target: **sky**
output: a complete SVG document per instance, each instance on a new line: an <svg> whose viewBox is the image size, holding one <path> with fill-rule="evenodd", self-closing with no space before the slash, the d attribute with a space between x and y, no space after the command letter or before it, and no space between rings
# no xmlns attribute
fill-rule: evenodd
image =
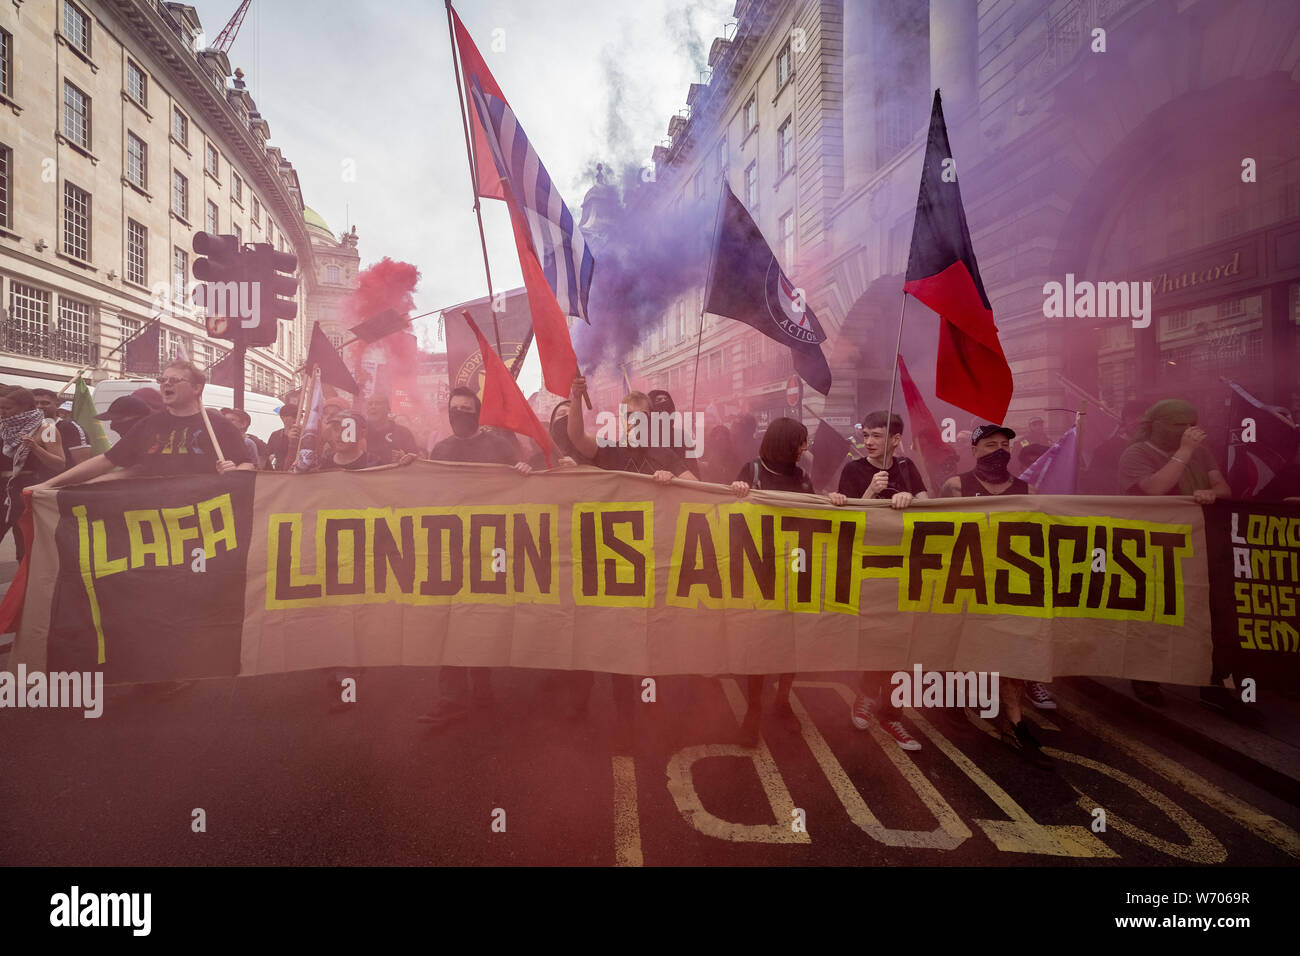
<svg viewBox="0 0 1300 956"><path fill-rule="evenodd" d="M487 295L444 5L436 0L253 0L230 54L232 69L239 66L277 145L298 172L306 204L320 213L337 235L356 225L363 268L385 256L415 264L423 274L415 295L418 313ZM684 107L689 83L699 81L712 39L725 31L735 0L462 0L455 7L576 219L598 161L619 166L648 163L653 146L665 138L668 118ZM508 217L501 202L483 201L483 219L494 290L522 285ZM194 1L210 44L236 9L239 0ZM540 375L533 349L519 380L526 395L540 385ZM440 351L435 318L418 324L424 348Z"/></svg>

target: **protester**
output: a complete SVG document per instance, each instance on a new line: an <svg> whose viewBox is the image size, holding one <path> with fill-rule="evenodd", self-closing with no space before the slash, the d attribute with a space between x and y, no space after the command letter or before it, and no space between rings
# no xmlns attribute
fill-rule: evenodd
<svg viewBox="0 0 1300 956"><path fill-rule="evenodd" d="M980 424L971 432L971 443L974 462L974 469L949 478L943 485L942 497L968 497L1036 494L1035 488L1009 472L1011 442L1016 438L1016 433L1008 427L994 424ZM1039 709L1055 709L1055 703L1042 685L1037 682L1026 682L1016 678L1001 677L998 693L1003 706L1002 742L1036 767L1045 768L1052 766L1050 759L1042 752L1040 743L1029 730L1021 709L1021 694L1028 696L1032 704Z"/></svg>
<svg viewBox="0 0 1300 956"><path fill-rule="evenodd" d="M422 449L409 429L395 421L392 416L390 402L388 396L375 392L367 403L367 417L370 423L371 440L374 456L385 464L397 461L404 453L418 453Z"/></svg>
<svg viewBox="0 0 1300 956"><path fill-rule="evenodd" d="M1044 454L1049 450L1050 446L1037 443L1021 443L1016 458L1017 473L1022 474L1026 471Z"/></svg>
<svg viewBox="0 0 1300 956"><path fill-rule="evenodd" d="M88 459L93 451L83 430L75 422L60 417L58 397L54 391L42 387L30 390L34 400L46 419L55 421L59 433L69 466L79 463Z"/></svg>
<svg viewBox="0 0 1300 956"><path fill-rule="evenodd" d="M570 402L565 400L560 402L552 409L548 429L552 444L552 455L551 464L557 467L574 465L576 453L568 437L567 419ZM539 448L529 460L530 466L536 470L547 469L548 465L544 451Z"/></svg>
<svg viewBox="0 0 1300 956"><path fill-rule="evenodd" d="M1045 427L1045 420L1041 417L1036 416L1030 420L1026 434L1019 440L1019 446L1022 450L1025 446L1034 444L1049 447L1054 443L1054 439L1049 436Z"/></svg>
<svg viewBox="0 0 1300 956"><path fill-rule="evenodd" d="M159 412L164 410L166 406L163 401L161 393L158 387L152 386L144 386L131 393L131 397L139 399L149 406L150 410L154 412Z"/></svg>
<svg viewBox="0 0 1300 956"><path fill-rule="evenodd" d="M698 455L692 458L686 454L685 438L681 419L675 417L676 405L672 396L667 390L652 390L648 395L651 405L651 414L664 414L672 416L671 441L670 447L679 461L697 480L701 478L701 473ZM698 443L702 436L692 433L693 442Z"/></svg>
<svg viewBox="0 0 1300 956"><path fill-rule="evenodd" d="M136 424L151 414L151 408L142 400L132 395L118 397L113 401L105 412L96 416L97 420L108 423L111 430L117 434L119 440L125 437Z"/></svg>
<svg viewBox="0 0 1300 956"><path fill-rule="evenodd" d="M808 448L808 428L794 419L781 417L773 420L764 435L756 458L740 468L732 483L733 492L739 497L747 496L752 489L814 494L811 478L798 466L799 458ZM747 712L741 730L741 741L748 746L755 746L759 740L761 715L761 698L767 675L748 675ZM776 715L788 720L794 716L788 699L795 673L783 673L778 677L775 709ZM833 504L842 505L848 501L845 495L836 493L829 496Z"/></svg>
<svg viewBox="0 0 1300 956"><path fill-rule="evenodd" d="M901 415L876 410L862 418L862 445L865 457L844 464L839 483L839 493L849 498L889 499L892 509L904 510L915 500L929 498L922 477L912 461L899 455L904 427ZM860 730L867 730L873 717L903 750L918 751L922 745L902 726L900 713L890 700L891 672L864 672L860 678L859 691L851 710L851 723ZM887 448L890 468L884 468Z"/></svg>
<svg viewBox="0 0 1300 956"><path fill-rule="evenodd" d="M1131 443L1139 427L1147 405L1139 401L1128 401L1123 407L1120 421L1110 436L1095 449L1081 477L1080 493L1102 495L1118 495L1125 492L1119 487L1118 470L1119 460Z"/></svg>
<svg viewBox="0 0 1300 956"><path fill-rule="evenodd" d="M735 459L735 452L730 431L725 425L718 425L709 430L701 458L701 476L704 481L719 484L728 484L740 465Z"/></svg>
<svg viewBox="0 0 1300 956"><path fill-rule="evenodd" d="M47 428L45 414L38 406L32 392L22 388L13 388L0 395L0 479L5 485L3 512L0 516L0 541L10 528L14 529L16 558L21 561L26 551L26 543L18 529L24 506L24 489L38 486L64 470L66 462L61 433L56 429Z"/></svg>
<svg viewBox="0 0 1300 956"><path fill-rule="evenodd" d="M266 444L267 456L265 464L269 469L277 471L288 471L293 459L300 433L296 423L300 408L295 403L286 403L277 411L283 426L271 434Z"/></svg>
<svg viewBox="0 0 1300 956"><path fill-rule="evenodd" d="M229 473L238 470L254 471L256 467L248 461L242 437L236 428L218 414L208 416L221 448L214 449L200 410L206 376L189 361L178 360L168 364L159 380L165 409L147 416L123 439L105 453L91 458L41 483L37 488L49 489L85 482L108 473L115 467L127 468L131 476L169 476Z"/></svg>
<svg viewBox="0 0 1300 956"><path fill-rule="evenodd" d="M1205 430L1197 426L1197 411L1189 402L1166 398L1147 409L1131 442L1118 461L1119 486L1125 494L1154 496L1167 495L1190 495L1198 504L1212 504L1218 497L1231 497L1230 487L1204 444L1208 436ZM1239 703L1222 685L1227 675L1216 660L1213 666L1210 687L1201 688L1200 699L1207 706L1237 717ZM1165 699L1158 683L1133 680L1131 684L1134 695L1147 704L1161 707Z"/></svg>
<svg viewBox="0 0 1300 956"><path fill-rule="evenodd" d="M627 416L624 425L624 433L630 437L626 443L606 444L598 443L596 436L585 432L583 418L583 398L586 394L586 379L580 376L574 379L567 418L569 439L574 448L583 459L602 469L623 471L652 475L658 482L669 483L673 477L694 478L692 474L670 448L642 447L632 442L633 433L629 423L633 415L647 416L644 432L649 433L648 416L651 409L651 399L643 393L634 391L624 396L620 404Z"/></svg>
<svg viewBox="0 0 1300 956"><path fill-rule="evenodd" d="M475 391L465 387L457 387L451 391L448 404L448 416L453 435L439 442L430 452L431 460L511 465L520 475L528 476L532 470L528 463L520 461L515 449L497 433L480 426L481 403ZM440 696L430 711L416 719L432 725L434 729L442 729L468 716L470 705L487 706L492 700L490 668L444 666L440 668L439 685Z"/></svg>
<svg viewBox="0 0 1300 956"><path fill-rule="evenodd" d="M244 440L248 459L257 467L261 468L263 444L259 440L248 434L248 429L251 425L251 417L243 410L231 408L222 408L221 412L222 416L238 429Z"/></svg>

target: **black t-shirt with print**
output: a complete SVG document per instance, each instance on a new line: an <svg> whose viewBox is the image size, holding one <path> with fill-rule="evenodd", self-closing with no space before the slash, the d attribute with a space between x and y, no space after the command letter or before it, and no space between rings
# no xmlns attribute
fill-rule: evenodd
<svg viewBox="0 0 1300 956"><path fill-rule="evenodd" d="M165 476L215 474L216 464L210 438L200 413L180 417L165 410L145 417L123 438L105 454L112 464L123 467L144 465L144 475ZM238 464L249 462L243 436L236 427L218 414L209 414L209 419L221 445L221 457Z"/></svg>
<svg viewBox="0 0 1300 956"><path fill-rule="evenodd" d="M392 420L371 424L369 442L375 459L382 459L381 464L391 464L393 451L417 453L421 450L410 430Z"/></svg>
<svg viewBox="0 0 1300 956"><path fill-rule="evenodd" d="M390 463L382 461L371 451L366 451L354 460L344 464L338 463L332 454L321 463L320 471L327 471L350 470L355 471Z"/></svg>
<svg viewBox="0 0 1300 956"><path fill-rule="evenodd" d="M669 471L675 476L687 470L681 459L676 456L671 449L655 447L630 447L618 445L600 446L591 463L604 470L614 470L649 475L661 470Z"/></svg>
<svg viewBox="0 0 1300 956"><path fill-rule="evenodd" d="M894 493L904 492L916 495L927 491L920 472L910 459L903 457L893 457L888 470L889 482L886 490L875 497L892 497ZM838 488L839 493L851 498L862 498L874 477L881 469L865 458L849 461L842 470Z"/></svg>

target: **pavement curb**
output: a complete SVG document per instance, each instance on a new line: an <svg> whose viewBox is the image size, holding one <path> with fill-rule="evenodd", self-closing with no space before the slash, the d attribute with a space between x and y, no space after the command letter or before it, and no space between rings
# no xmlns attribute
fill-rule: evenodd
<svg viewBox="0 0 1300 956"><path fill-rule="evenodd" d="M1294 805L1300 805L1300 781L1268 765L1169 717L1160 711L1087 677L1073 677L1062 679L1086 695L1122 712L1125 716L1157 729L1167 737L1212 760L1274 795Z"/></svg>

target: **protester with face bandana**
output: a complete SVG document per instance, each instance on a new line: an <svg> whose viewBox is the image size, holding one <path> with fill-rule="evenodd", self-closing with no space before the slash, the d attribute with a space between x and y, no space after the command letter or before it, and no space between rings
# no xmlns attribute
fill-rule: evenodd
<svg viewBox="0 0 1300 956"><path fill-rule="evenodd" d="M481 403L475 392L465 387L457 387L451 391L448 407L448 415L453 435L437 443L431 451L430 458L437 461L490 463L510 465L523 476L533 471L528 464L518 460L518 455L507 441L498 434L481 428L479 422ZM490 669L483 667L457 667L445 666L440 669L440 698L431 711L419 717L419 721L440 729L468 716L470 703L485 706L492 701Z"/></svg>
<svg viewBox="0 0 1300 956"><path fill-rule="evenodd" d="M1219 497L1230 497L1231 491L1213 458L1203 444L1207 436L1205 431L1197 426L1196 408L1183 400L1167 399L1156 403L1146 411L1132 443L1121 456L1118 465L1119 483L1126 493L1136 495L1191 495L1198 504L1211 504ZM1207 706L1236 715L1232 702L1241 707L1221 685L1225 674L1216 664L1211 677L1212 687L1201 688L1201 699ZM1157 707L1165 702L1158 683L1133 680L1131 684L1134 695L1144 702Z"/></svg>
<svg viewBox="0 0 1300 956"><path fill-rule="evenodd" d="M0 397L0 489L4 490L0 503L0 540L10 527L14 528L16 557L21 560L25 552L25 542L17 529L24 507L23 490L62 472L67 462L60 434L55 428L46 426L45 414L37 405L32 392L22 388L13 388Z"/></svg>
<svg viewBox="0 0 1300 956"><path fill-rule="evenodd" d="M943 484L941 497L967 497L1035 494L1035 489L1009 472L1011 442L1016 436L1013 430L1002 425L982 424L970 433L975 468L950 478ZM1033 766L1043 769L1053 766L1023 718L1021 699L1027 688L1027 682L1016 678L1000 677L999 697L1003 704L1003 719L1000 729L1002 742Z"/></svg>

